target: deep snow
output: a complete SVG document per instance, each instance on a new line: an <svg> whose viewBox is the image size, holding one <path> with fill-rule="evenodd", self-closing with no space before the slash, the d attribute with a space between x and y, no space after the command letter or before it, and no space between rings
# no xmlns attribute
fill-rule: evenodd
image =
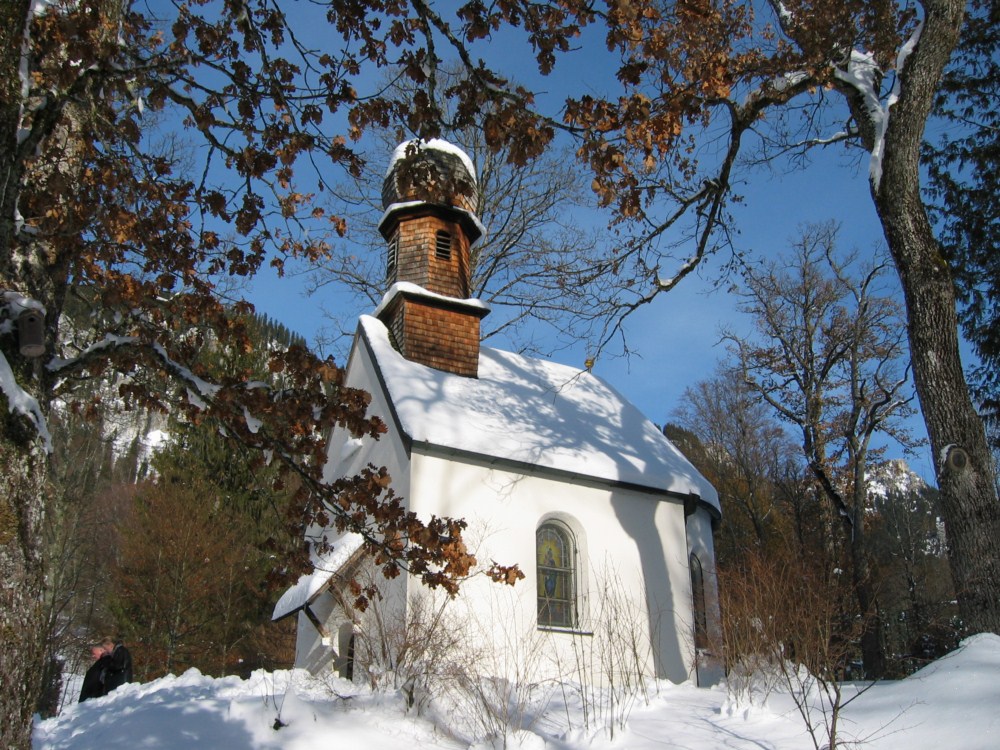
<svg viewBox="0 0 1000 750"><path fill-rule="evenodd" d="M213 679L192 670L178 677L170 676L145 684L128 684L107 697L69 706L57 717L36 723L33 748L90 750L145 748L164 750L198 748L314 750L323 747L372 750L408 748L488 748L493 746L454 735L454 723L433 707L418 717L399 695L375 695L342 680L316 681L301 671L254 674L248 681L233 677ZM617 731L613 741L604 725L585 727L581 707L556 685L538 691L539 703L524 718L523 729L506 739L510 750L603 750L610 747L649 750L660 748L756 750L796 750L814 747L787 694L772 694L764 707L733 705L722 688L705 689L662 682L651 688L648 703L639 699L630 713L625 731ZM845 707L840 738L850 747L916 750L992 750L1000 746L1000 637L987 634L966 639L961 648L904 680L879 683Z"/></svg>

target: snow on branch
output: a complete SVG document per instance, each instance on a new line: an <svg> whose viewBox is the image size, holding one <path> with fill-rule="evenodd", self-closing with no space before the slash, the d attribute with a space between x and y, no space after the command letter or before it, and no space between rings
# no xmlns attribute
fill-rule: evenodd
<svg viewBox="0 0 1000 750"><path fill-rule="evenodd" d="M156 354L169 371L186 383L189 389L193 388L199 397L208 400L215 398L221 390L221 386L210 383L195 374L187 367L173 360L161 344L154 342L151 346L152 351Z"/></svg>
<svg viewBox="0 0 1000 750"><path fill-rule="evenodd" d="M756 88L748 93L739 108L745 111L751 109L759 111L769 104L787 101L815 84L815 77L804 71L792 71L777 77L766 79Z"/></svg>
<svg viewBox="0 0 1000 750"><path fill-rule="evenodd" d="M211 412L225 424L226 432L232 435L236 414L239 418L248 435L257 436L264 425L263 420L253 415L249 402L269 411L280 400L287 399L289 391L271 388L261 381L253 381L226 388L222 385L210 382L197 374L190 368L173 358L161 343L147 341L135 336L119 336L108 334L102 340L86 348L76 357L70 360L55 358L46 366L51 373L58 375L85 368L89 362L102 355L109 355L116 350L127 349L152 355L159 366L173 378L181 383L186 394L187 407L203 412ZM307 405L309 414L318 421L316 427L320 427L325 397L321 389L312 390L312 401ZM232 410L226 407L235 404Z"/></svg>
<svg viewBox="0 0 1000 750"><path fill-rule="evenodd" d="M77 369L83 364L92 359L98 354L111 351L115 348L132 345L139 343L139 338L119 336L106 334L103 340L89 346L74 358L69 360L57 357L53 358L45 367L52 373L58 375Z"/></svg>
<svg viewBox="0 0 1000 750"><path fill-rule="evenodd" d="M880 186L885 146L885 138L889 123L890 110L899 99L902 82L902 73L907 60L917 46L923 27L923 21L919 20L907 41L901 47L897 55L894 69L895 73L892 86L883 105L881 97L881 82L884 74L879 68L872 54L856 50L852 50L846 71L839 68L834 71L835 78L851 87L861 95L865 109L873 126L874 134L869 171L869 178L876 192Z"/></svg>
<svg viewBox="0 0 1000 750"><path fill-rule="evenodd" d="M701 256L694 256L687 259L681 266L675 275L670 278L657 277L656 284L660 290L668 291L678 284L678 282L691 272L694 268L698 266L701 260Z"/></svg>
<svg viewBox="0 0 1000 750"><path fill-rule="evenodd" d="M10 411L19 413L27 418L34 426L43 442L46 453L52 453L52 440L45 417L37 400L19 386L9 363L4 355L0 352L0 387L7 399Z"/></svg>
<svg viewBox="0 0 1000 750"><path fill-rule="evenodd" d="M52 440L44 414L37 399L25 391L18 383L14 372L5 356L0 352L0 387L7 399L10 412L20 413L33 424L43 442L46 452L52 452ZM11 290L2 290L0 294L0 336L14 333L14 321L22 317L23 313L33 310L45 315L45 307L38 301Z"/></svg>

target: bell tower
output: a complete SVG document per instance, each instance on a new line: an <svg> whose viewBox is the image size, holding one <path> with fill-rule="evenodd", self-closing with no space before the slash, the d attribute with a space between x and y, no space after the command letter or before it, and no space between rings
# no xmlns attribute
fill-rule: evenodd
<svg viewBox="0 0 1000 750"><path fill-rule="evenodd" d="M378 227L387 244L386 277L389 290L375 314L388 328L395 346L406 359L454 374L476 377L478 370L480 321L489 311L479 300L468 299L471 292L470 248L484 231L474 212L478 193L474 168L467 155L450 143L436 139L428 141L408 141L394 151L382 190L383 216Z"/></svg>

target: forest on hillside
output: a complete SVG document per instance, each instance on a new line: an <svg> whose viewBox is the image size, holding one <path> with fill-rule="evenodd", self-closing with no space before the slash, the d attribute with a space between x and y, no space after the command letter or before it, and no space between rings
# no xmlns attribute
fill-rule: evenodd
<svg viewBox="0 0 1000 750"><path fill-rule="evenodd" d="M258 456L219 434L217 427L128 403L120 376L95 380L92 397L106 406L100 413L78 403L55 405L52 421L55 448L50 481L54 509L47 519L45 545L49 573L45 604L46 645L45 687L39 707L43 716L57 712L65 676L83 673L91 662L89 647L107 636L124 640L133 655L136 679L143 681L195 667L207 675L248 675L257 668L276 669L290 666L294 655L294 620L272 625L269 614L285 580L277 574L302 542L289 488L275 487L276 473L258 460ZM239 367L241 377L275 380L266 367L267 350L302 342L286 327L261 315L249 319L253 348L236 361L225 360L225 368ZM201 357L217 376L223 360L210 342ZM62 701L75 701L77 696L64 695Z"/></svg>

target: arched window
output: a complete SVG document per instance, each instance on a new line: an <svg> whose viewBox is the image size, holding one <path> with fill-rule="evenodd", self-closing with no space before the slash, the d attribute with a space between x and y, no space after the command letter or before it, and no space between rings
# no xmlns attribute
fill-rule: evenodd
<svg viewBox="0 0 1000 750"><path fill-rule="evenodd" d="M452 241L451 233L444 231L437 231L435 238L435 256L438 260L451 261Z"/></svg>
<svg viewBox="0 0 1000 750"><path fill-rule="evenodd" d="M576 566L576 550L575 541L569 529L559 523L545 522L536 531L536 552L538 615L538 624L542 627L575 627L577 623Z"/></svg>
<svg viewBox="0 0 1000 750"><path fill-rule="evenodd" d="M702 650L708 648L707 616L703 569L699 558L694 554L690 554L690 571L693 597L692 608L694 623L694 644L696 649Z"/></svg>

